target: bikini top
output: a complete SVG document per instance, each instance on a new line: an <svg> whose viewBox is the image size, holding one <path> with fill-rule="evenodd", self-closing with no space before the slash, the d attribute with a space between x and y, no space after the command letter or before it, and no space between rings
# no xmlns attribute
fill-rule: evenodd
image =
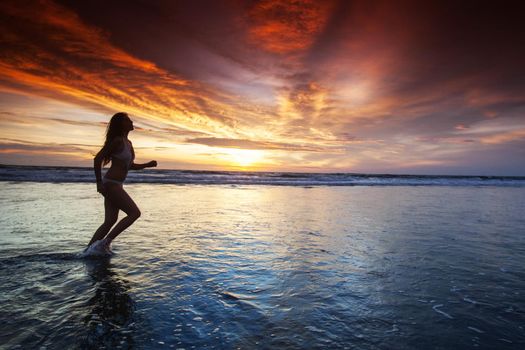
<svg viewBox="0 0 525 350"><path fill-rule="evenodd" d="M134 156L133 151L132 153L131 147L129 141L123 139L123 149L118 152L114 152L110 157L115 158L121 160L127 167L129 169L132 163Z"/></svg>

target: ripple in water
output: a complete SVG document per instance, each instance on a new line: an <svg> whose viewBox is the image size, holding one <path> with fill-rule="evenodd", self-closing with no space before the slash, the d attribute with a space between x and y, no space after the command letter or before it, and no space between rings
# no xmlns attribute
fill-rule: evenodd
<svg viewBox="0 0 525 350"><path fill-rule="evenodd" d="M325 188L133 185L127 187L143 211L141 219L113 243L113 257L86 260L78 256L102 217L102 202L90 185L78 184L3 184L0 248L0 342L4 348L155 348L242 349L265 348L294 349L449 349L467 348L496 349L521 349L525 344L524 270L525 248L522 213L525 208L525 190L520 188L404 187L329 187Z"/></svg>

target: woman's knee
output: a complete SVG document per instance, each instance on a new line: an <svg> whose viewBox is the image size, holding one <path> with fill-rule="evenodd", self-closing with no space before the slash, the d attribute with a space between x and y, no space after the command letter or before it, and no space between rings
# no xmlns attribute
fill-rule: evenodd
<svg viewBox="0 0 525 350"><path fill-rule="evenodd" d="M133 220L137 220L141 215L141 211L137 208L136 209L132 211L129 214L128 212L128 217L132 218Z"/></svg>

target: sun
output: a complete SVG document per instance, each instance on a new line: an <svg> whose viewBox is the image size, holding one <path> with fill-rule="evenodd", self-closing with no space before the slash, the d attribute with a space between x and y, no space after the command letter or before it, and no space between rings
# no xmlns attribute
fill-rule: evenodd
<svg viewBox="0 0 525 350"><path fill-rule="evenodd" d="M260 150L240 149L225 149L224 152L228 161L233 165L243 167L247 167L254 166L264 158L264 152Z"/></svg>

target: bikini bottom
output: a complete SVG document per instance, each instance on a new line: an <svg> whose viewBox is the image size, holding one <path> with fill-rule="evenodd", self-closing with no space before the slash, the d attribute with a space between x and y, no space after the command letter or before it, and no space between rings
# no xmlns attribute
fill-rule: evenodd
<svg viewBox="0 0 525 350"><path fill-rule="evenodd" d="M120 181L103 177L102 182L103 184L110 183L114 183L120 185L122 188L123 184L123 181Z"/></svg>

